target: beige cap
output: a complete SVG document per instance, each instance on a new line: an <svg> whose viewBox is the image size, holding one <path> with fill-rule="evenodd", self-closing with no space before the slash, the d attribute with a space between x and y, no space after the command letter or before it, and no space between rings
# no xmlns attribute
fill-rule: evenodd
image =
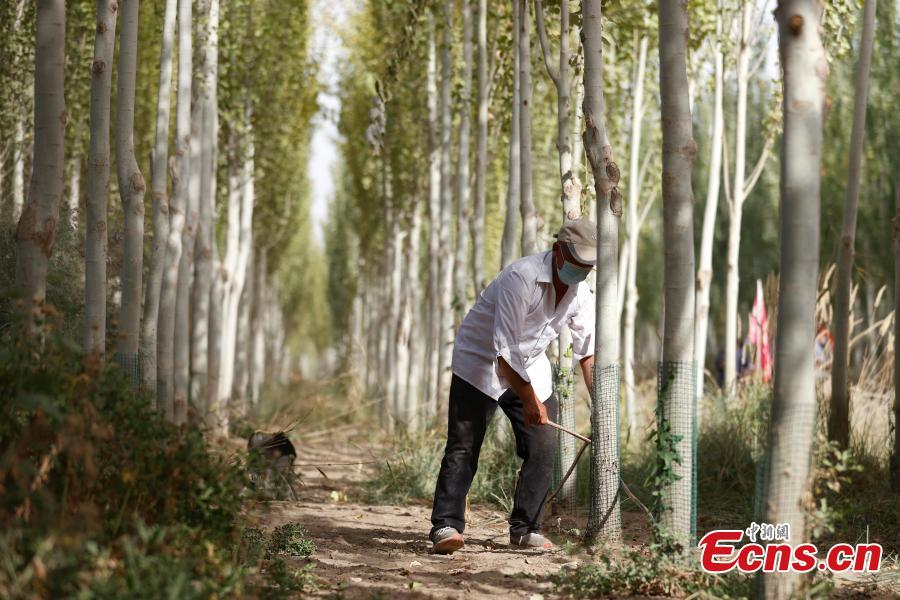
<svg viewBox="0 0 900 600"><path fill-rule="evenodd" d="M595 266L597 259L597 227L591 220L582 218L565 222L556 236L560 242L566 242L571 253L581 263Z"/></svg>

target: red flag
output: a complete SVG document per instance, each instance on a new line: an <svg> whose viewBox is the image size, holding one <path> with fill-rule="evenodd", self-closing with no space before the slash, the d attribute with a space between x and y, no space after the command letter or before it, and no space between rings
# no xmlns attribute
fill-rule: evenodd
<svg viewBox="0 0 900 600"><path fill-rule="evenodd" d="M757 279L757 286L756 295L749 318L749 341L755 348L757 367L764 382L770 382L772 375L772 358L769 340L767 311L761 281Z"/></svg>

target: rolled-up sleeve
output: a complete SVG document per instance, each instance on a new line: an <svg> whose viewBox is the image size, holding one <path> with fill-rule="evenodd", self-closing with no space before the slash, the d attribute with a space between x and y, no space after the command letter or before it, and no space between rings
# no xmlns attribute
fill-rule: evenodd
<svg viewBox="0 0 900 600"><path fill-rule="evenodd" d="M518 339L524 323L527 312L529 293L528 285L522 275L515 271L507 271L498 283L498 287L494 319L493 342L496 357L502 357L509 366L526 382L530 382L524 358L519 347ZM499 379L503 380L502 374L499 370L499 362L495 360L495 367Z"/></svg>
<svg viewBox="0 0 900 600"><path fill-rule="evenodd" d="M572 335L572 344L574 359L579 360L594 355L595 309L594 297L584 283L579 286L575 309L571 314L567 323Z"/></svg>

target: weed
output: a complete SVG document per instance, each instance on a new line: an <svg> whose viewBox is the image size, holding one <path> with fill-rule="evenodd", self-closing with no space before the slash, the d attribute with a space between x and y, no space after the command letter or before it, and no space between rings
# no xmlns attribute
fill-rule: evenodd
<svg viewBox="0 0 900 600"><path fill-rule="evenodd" d="M269 538L265 548L265 559L271 559L279 555L283 555L303 557L308 557L315 553L316 549L315 543L306 538L306 531L298 522L291 522L275 528Z"/></svg>
<svg viewBox="0 0 900 600"><path fill-rule="evenodd" d="M283 598L293 593L312 592L318 590L317 579L312 572L313 566L308 564L298 568L291 565L283 559L279 558L268 563L264 571L268 583L262 588L262 598Z"/></svg>
<svg viewBox="0 0 900 600"><path fill-rule="evenodd" d="M558 592L582 598L636 595L672 597L693 594L704 597L733 598L749 597L751 580L744 575L733 573L723 576L711 575L672 557L668 550L655 546L625 549L619 554L606 553L599 555L598 562L581 565L574 569L561 571L552 578Z"/></svg>

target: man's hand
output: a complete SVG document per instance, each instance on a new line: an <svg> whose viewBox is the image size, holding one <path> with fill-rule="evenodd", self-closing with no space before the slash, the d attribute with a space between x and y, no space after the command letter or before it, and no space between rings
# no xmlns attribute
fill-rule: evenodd
<svg viewBox="0 0 900 600"><path fill-rule="evenodd" d="M546 425L549 421L546 409L543 403L535 398L531 401L527 401L523 400L523 411L524 421L526 425Z"/></svg>
<svg viewBox="0 0 900 600"><path fill-rule="evenodd" d="M548 423L548 419L546 409L542 402L538 399L530 382L524 381L518 373L508 365L502 357L498 357L498 363L501 373L511 386L514 391L521 400L523 407L523 414L525 425L542 425Z"/></svg>

